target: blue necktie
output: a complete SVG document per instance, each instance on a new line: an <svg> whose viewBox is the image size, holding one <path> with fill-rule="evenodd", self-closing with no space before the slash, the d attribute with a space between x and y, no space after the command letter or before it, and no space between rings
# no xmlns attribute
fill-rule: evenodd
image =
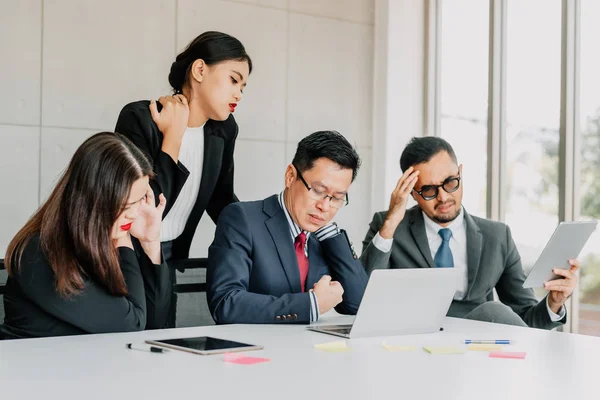
<svg viewBox="0 0 600 400"><path fill-rule="evenodd" d="M442 239L442 243L437 251L435 255L434 263L436 268L454 268L454 263L453 258L449 243L450 239L452 236L452 231L447 228L442 228L438 232Z"/></svg>

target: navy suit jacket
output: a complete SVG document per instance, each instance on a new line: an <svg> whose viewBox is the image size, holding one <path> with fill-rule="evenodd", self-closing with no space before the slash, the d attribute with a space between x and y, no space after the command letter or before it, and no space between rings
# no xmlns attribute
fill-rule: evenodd
<svg viewBox="0 0 600 400"><path fill-rule="evenodd" d="M214 240L209 249L207 277L207 298L210 311L216 323L309 323L311 303L308 291L302 293L298 264L289 225L276 195L260 201L233 203L225 208L219 217ZM342 233L320 242L311 234L308 240L309 269L305 285L308 290L325 274L340 282L344 289L343 300L335 309L342 314L356 314L369 278L351 248L346 233Z"/></svg>

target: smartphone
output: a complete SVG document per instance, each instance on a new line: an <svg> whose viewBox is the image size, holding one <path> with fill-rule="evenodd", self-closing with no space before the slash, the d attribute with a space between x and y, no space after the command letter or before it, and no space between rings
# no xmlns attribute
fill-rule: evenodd
<svg viewBox="0 0 600 400"><path fill-rule="evenodd" d="M239 352L244 351L259 350L263 349L263 346L255 345L233 341L211 337L204 336L202 337L182 338L157 340L146 340L145 342L151 345L171 349L184 351L202 355L207 355L224 353L229 352Z"/></svg>

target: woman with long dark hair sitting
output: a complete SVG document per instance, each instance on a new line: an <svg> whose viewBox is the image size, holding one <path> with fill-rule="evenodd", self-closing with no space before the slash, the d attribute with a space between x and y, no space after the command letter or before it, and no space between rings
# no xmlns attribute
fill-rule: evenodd
<svg viewBox="0 0 600 400"><path fill-rule="evenodd" d="M4 259L9 276L4 297L5 318L4 325L0 326L0 334L6 338L23 338L113 332L136 331L164 325L170 305L171 285L168 268L162 260L160 241L161 220L167 199L161 194L158 206L148 180L153 177L152 166L141 151L122 135L106 132L95 135L86 140L75 153L68 167L47 200L10 242Z"/></svg>

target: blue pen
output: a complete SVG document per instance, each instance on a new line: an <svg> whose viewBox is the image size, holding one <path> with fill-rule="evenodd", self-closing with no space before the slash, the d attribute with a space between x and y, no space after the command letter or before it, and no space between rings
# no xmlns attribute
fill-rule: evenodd
<svg viewBox="0 0 600 400"><path fill-rule="evenodd" d="M511 340L464 340L463 343L466 344L512 344L516 342L512 340Z"/></svg>

